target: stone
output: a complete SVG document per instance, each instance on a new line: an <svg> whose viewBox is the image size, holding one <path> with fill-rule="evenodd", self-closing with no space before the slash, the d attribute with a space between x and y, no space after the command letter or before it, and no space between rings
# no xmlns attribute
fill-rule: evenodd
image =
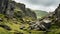
<svg viewBox="0 0 60 34"><path fill-rule="evenodd" d="M7 12L6 10L6 14L9 18L13 18L14 14L14 11L15 3L14 3L11 1L8 5Z"/></svg>
<svg viewBox="0 0 60 34"><path fill-rule="evenodd" d="M41 30L45 31L49 29L51 26L51 19L50 21L47 17L46 19L40 20L42 21L38 20L37 21L33 23L34 22L29 22L31 23L29 27L30 30Z"/></svg>
<svg viewBox="0 0 60 34"><path fill-rule="evenodd" d="M5 14L5 12L7 8L9 0L1 0L0 3L0 12L1 14Z"/></svg>
<svg viewBox="0 0 60 34"><path fill-rule="evenodd" d="M11 29L9 26L5 25L0 25L0 27L4 28L5 29L10 31Z"/></svg>
<svg viewBox="0 0 60 34"><path fill-rule="evenodd" d="M3 20L1 17L0 19L1 23Z"/></svg>
<svg viewBox="0 0 60 34"><path fill-rule="evenodd" d="M21 29L23 30L25 27L24 25L21 25L20 28Z"/></svg>
<svg viewBox="0 0 60 34"><path fill-rule="evenodd" d="M58 7L58 9L57 7L55 11L55 15L60 21L60 3Z"/></svg>

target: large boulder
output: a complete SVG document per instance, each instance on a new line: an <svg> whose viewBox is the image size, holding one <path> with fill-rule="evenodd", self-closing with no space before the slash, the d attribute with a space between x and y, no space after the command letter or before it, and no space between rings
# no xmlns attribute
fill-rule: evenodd
<svg viewBox="0 0 60 34"><path fill-rule="evenodd" d="M43 19L42 21L36 21L34 24L33 21L30 25L29 29L32 30L32 29L35 30L48 30L51 26L51 20L47 19Z"/></svg>

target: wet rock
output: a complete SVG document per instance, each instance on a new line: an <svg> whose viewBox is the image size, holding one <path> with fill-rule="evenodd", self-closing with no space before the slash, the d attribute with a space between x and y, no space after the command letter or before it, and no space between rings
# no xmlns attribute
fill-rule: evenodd
<svg viewBox="0 0 60 34"><path fill-rule="evenodd" d="M9 26L5 25L0 25L0 27L4 28L5 29L10 31L11 29Z"/></svg>

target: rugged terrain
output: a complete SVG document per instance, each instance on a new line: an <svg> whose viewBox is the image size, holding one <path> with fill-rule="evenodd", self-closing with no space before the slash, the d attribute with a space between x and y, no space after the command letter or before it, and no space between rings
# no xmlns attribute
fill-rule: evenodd
<svg viewBox="0 0 60 34"><path fill-rule="evenodd" d="M0 0L0 34L60 34L60 14L59 13L60 13L60 4L58 7L54 12L48 14L48 15L45 16L43 15L43 17L41 16L42 18L41 19L37 19L37 15L36 14L37 12L36 13L34 12L35 11L25 7L26 5L21 3L17 3L15 1L12 1L12 0ZM45 21L45 19L50 20L49 22L51 21L50 25L51 24L51 26L46 26L45 24L41 24L46 26L46 28L44 28L42 27L42 29L40 30L41 27L38 27L38 26L42 26L39 23L46 23L42 21ZM51 27L49 29L46 29L47 27ZM33 29L30 29L31 27L33 27ZM38 27L38 28L35 28L35 26ZM43 29L46 29L46 30L43 31ZM40 14L39 17L40 17ZM50 31L47 31L50 30ZM34 26L34 25L36 25ZM41 12L42 13L42 12ZM44 13L44 12L43 12ZM39 13L38 13L39 14ZM46 13L45 13L46 14ZM36 24L37 24L37 25ZM31 26L32 25L32 26ZM30 27L31 26L31 27ZM39 28L39 29L38 28Z"/></svg>
<svg viewBox="0 0 60 34"><path fill-rule="evenodd" d="M46 16L47 14L48 16L48 12L40 10L34 10L35 14L36 12L37 18L41 18Z"/></svg>

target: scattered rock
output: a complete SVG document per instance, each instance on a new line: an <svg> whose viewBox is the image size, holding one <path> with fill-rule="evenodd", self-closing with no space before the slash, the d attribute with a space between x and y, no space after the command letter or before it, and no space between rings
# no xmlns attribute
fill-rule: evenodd
<svg viewBox="0 0 60 34"><path fill-rule="evenodd" d="M36 22L29 22L29 25L31 25L35 23Z"/></svg>
<svg viewBox="0 0 60 34"><path fill-rule="evenodd" d="M43 19L42 21L37 21L33 23L32 21L30 24L29 29L32 30L44 30L42 31L47 30L51 27L51 20L47 19Z"/></svg>
<svg viewBox="0 0 60 34"><path fill-rule="evenodd" d="M0 27L4 28L5 29L10 31L11 29L9 26L5 25L0 25Z"/></svg>
<svg viewBox="0 0 60 34"><path fill-rule="evenodd" d="M20 29L24 29L25 27L25 25L21 25Z"/></svg>

